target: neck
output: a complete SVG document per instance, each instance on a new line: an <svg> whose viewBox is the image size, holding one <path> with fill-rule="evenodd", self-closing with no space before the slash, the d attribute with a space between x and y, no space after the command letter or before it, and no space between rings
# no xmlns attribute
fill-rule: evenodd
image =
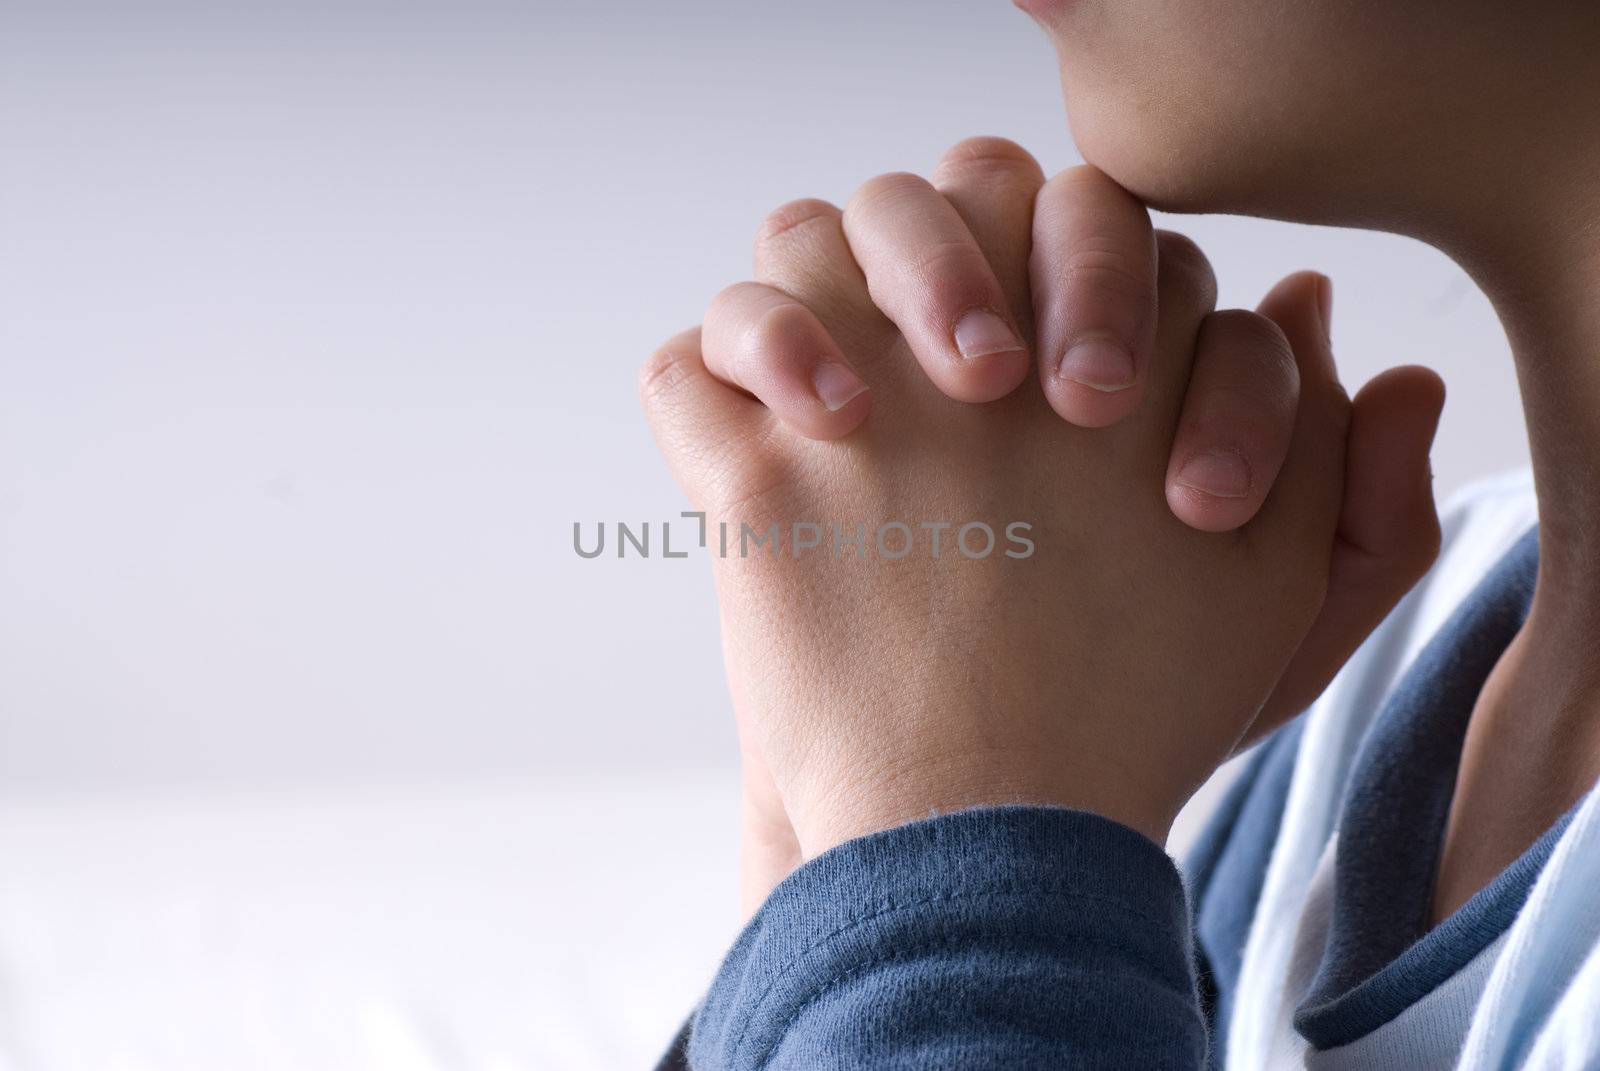
<svg viewBox="0 0 1600 1071"><path fill-rule="evenodd" d="M1541 621L1562 625L1591 640L1600 637L1600 197L1582 190L1550 202L1557 209L1501 231L1501 240L1458 245L1458 258L1488 294L1505 328L1516 365L1529 438L1541 524L1541 569L1536 605Z"/></svg>
<svg viewBox="0 0 1600 1071"><path fill-rule="evenodd" d="M1490 297L1504 325L1516 363L1532 457L1540 521L1540 574L1528 621L1487 682L1475 706L1464 748L1435 897L1435 918L1449 914L1516 857L1600 778L1600 676L1593 653L1600 644L1600 197L1590 192L1600 184L1574 182L1569 195L1539 200L1545 191L1528 191L1526 201L1549 205L1552 211L1464 241L1438 243L1454 255Z"/></svg>

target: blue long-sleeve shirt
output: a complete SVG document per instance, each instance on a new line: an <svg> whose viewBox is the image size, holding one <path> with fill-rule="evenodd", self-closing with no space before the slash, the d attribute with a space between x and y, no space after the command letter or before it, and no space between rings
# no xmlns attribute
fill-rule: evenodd
<svg viewBox="0 0 1600 1071"><path fill-rule="evenodd" d="M1197 1068L1205 1057L1206 1031L1197 1000L1185 893L1177 869L1157 845L1128 828L1088 813L1042 808L1003 808L946 815L849 842L807 863L778 887L734 946L696 1020L689 1049L692 1067L736 1069L1104 1067L1107 1052L1141 1068Z"/></svg>

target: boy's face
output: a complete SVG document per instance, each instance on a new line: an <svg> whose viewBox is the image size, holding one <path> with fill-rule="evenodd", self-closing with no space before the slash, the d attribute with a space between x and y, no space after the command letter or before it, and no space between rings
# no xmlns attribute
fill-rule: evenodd
<svg viewBox="0 0 1600 1071"><path fill-rule="evenodd" d="M1511 5L1492 0L1454 0L1442 4L1372 0L1014 0L1041 24L1057 48L1073 134L1085 158L1154 206L1177 210L1230 211L1334 223L1390 223L1481 175L1485 158L1510 153L1537 155L1542 139L1574 137L1575 86L1593 82L1600 21L1591 0L1551 0L1535 5Z"/></svg>

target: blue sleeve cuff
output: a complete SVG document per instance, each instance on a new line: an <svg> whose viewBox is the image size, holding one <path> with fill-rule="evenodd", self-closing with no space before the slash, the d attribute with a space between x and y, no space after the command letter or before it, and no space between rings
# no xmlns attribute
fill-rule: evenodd
<svg viewBox="0 0 1600 1071"><path fill-rule="evenodd" d="M779 886L736 941L695 1020L688 1050L694 1068L1020 1067L1113 1064L1157 1068L1198 1068L1204 1062L1205 1032L1196 997L1188 908L1179 872L1160 847L1127 827L1092 814L1055 808L1006 807L938 816L848 842L804 864Z"/></svg>

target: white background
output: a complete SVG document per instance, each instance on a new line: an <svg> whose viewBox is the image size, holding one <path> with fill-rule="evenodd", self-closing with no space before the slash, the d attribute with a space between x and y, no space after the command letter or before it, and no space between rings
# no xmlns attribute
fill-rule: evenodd
<svg viewBox="0 0 1600 1071"><path fill-rule="evenodd" d="M1003 3L839 3L574 4L517 11L478 5L6 5L0 50L0 783L9 788L539 776L549 770L725 764L730 754L705 561L581 561L571 551L571 522L672 517L683 506L647 438L634 391L635 369L657 341L697 320L714 291L747 275L750 237L766 209L798 195L844 200L861 180L885 169L929 169L947 144L980 131L1017 138L1054 170L1074 162L1048 48L1028 20ZM1350 384L1396 362L1421 361L1443 372L1452 393L1435 462L1440 488L1521 462L1525 449L1504 340L1479 294L1446 258L1405 239L1235 219L1178 220L1214 258L1225 304L1251 304L1280 273L1311 265L1336 279L1338 352Z"/></svg>

